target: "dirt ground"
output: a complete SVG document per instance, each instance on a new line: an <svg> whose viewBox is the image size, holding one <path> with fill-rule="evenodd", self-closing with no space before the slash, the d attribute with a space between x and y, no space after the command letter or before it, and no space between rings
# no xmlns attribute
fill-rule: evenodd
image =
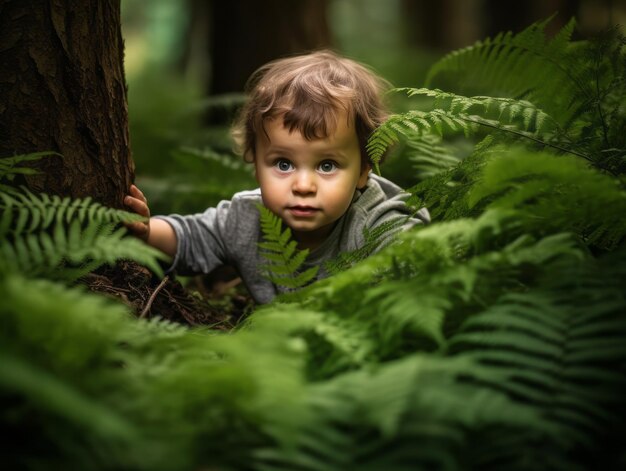
<svg viewBox="0 0 626 471"><path fill-rule="evenodd" d="M179 281L169 276L160 280L147 269L132 262L121 262L113 267L104 267L88 275L82 280L90 290L113 298L129 306L138 317L149 318L157 316L175 322L191 325L207 325L219 330L230 330L253 310L254 302L241 283L232 269L226 267L218 270L207 276L183 279L185 286Z"/></svg>

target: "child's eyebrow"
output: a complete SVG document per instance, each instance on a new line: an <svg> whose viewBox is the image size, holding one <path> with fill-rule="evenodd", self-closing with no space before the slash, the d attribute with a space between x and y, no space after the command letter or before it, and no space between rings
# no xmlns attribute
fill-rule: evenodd
<svg viewBox="0 0 626 471"><path fill-rule="evenodd" d="M318 154L323 157L329 157L342 159L346 159L348 158L347 154L339 149L327 149L319 152Z"/></svg>

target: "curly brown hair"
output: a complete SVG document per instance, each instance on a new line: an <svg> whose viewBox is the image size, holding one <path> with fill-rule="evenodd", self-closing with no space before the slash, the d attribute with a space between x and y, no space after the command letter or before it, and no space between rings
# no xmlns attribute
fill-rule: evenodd
<svg viewBox="0 0 626 471"><path fill-rule="evenodd" d="M345 110L354 124L360 146L362 165L370 164L365 147L368 139L373 130L387 118L388 112L382 98L385 90L389 88L389 83L377 75L364 65L328 50L323 50L301 55L284 58L270 62L253 73L246 85L248 98L232 128L232 134L239 152L248 163L254 161L257 132L265 130L263 126L265 120L282 116L284 126L291 132L298 130L306 140L326 138L334 128L340 111Z"/></svg>

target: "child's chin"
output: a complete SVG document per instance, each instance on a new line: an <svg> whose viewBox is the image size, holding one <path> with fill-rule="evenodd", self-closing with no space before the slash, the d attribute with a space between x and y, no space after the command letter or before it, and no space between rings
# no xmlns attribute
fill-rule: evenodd
<svg viewBox="0 0 626 471"><path fill-rule="evenodd" d="M293 230L291 231L302 232L313 232L319 229L320 229L320 227L316 225L315 225L294 224L288 226Z"/></svg>

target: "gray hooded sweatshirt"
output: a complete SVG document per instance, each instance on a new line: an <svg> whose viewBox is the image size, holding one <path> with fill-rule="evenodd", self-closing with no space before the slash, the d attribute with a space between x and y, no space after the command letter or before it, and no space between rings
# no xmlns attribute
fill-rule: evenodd
<svg viewBox="0 0 626 471"><path fill-rule="evenodd" d="M269 303L276 295L290 290L274 284L264 277L259 267L268 263L259 252L257 243L262 241L262 234L257 206L261 201L260 189L236 193L230 201L221 201L218 205L198 214L183 216L179 215L159 216L173 227L177 238L177 251L169 271L176 271L182 275L208 273L220 265L231 265L237 270L253 298L259 303ZM331 233L322 244L310 252L302 268L319 265L317 279L329 276L322 264L337 257L340 253L355 250L365 243L364 230L371 230L383 223L403 217L407 221L388 232L378 249L389 243L394 233L407 229L415 225L429 222L430 216L425 208L419 211L415 217L409 219L410 209L404 204L408 194L392 182L371 173L363 190L357 190L350 206L346 212L336 223Z"/></svg>

